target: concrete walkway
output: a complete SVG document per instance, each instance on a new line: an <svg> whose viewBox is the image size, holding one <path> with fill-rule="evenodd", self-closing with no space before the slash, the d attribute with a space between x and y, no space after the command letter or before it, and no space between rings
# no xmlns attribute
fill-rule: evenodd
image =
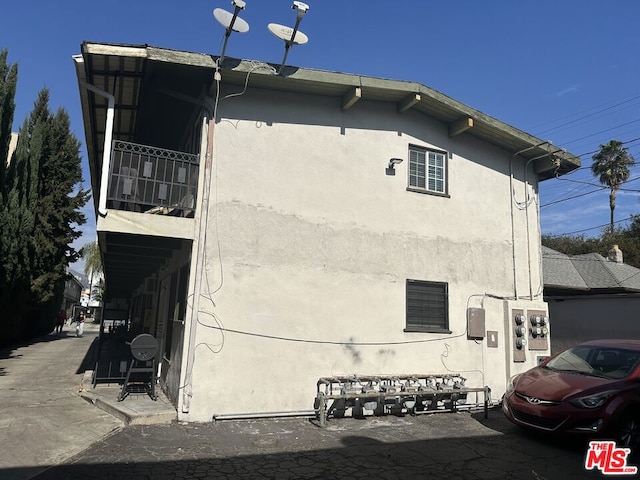
<svg viewBox="0 0 640 480"><path fill-rule="evenodd" d="M13 347L0 350L0 477L4 480L19 480L26 479L81 452L98 440L121 429L134 418L147 413L134 410L127 418L126 411L135 399L125 399L120 406L126 413L121 415L116 408L110 412L105 411L110 404L115 404L119 387L91 390L91 384L87 385L85 372L92 369L91 348L98 334L98 325L86 322L83 337L76 337L73 326L65 326L61 335L50 334ZM148 399L139 405L158 404ZM104 404L105 410L95 407ZM91 400L82 398L81 393Z"/></svg>

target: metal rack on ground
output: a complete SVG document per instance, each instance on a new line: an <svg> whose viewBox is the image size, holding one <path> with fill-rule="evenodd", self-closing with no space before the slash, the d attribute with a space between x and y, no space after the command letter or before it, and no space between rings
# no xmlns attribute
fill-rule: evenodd
<svg viewBox="0 0 640 480"><path fill-rule="evenodd" d="M487 419L490 390L488 386L476 387L467 387L465 378L456 373L441 374L358 375L322 377L317 381L317 393L314 406L321 427L325 426L329 416L338 417L344 416L347 409L351 409L351 415L355 417L364 416L364 411L371 411L375 416L390 413L403 414L433 413L440 411L456 411L460 406L477 407L481 405L478 394L483 393L482 408ZM469 402L469 395L475 393L475 402Z"/></svg>

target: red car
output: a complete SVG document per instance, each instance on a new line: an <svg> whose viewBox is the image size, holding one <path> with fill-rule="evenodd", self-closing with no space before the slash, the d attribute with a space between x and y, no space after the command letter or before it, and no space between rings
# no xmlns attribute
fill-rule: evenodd
<svg viewBox="0 0 640 480"><path fill-rule="evenodd" d="M540 365L510 379L502 404L503 412L510 421L518 425L539 431L563 433L580 433L597 437L606 436L617 441L619 446L638 446L640 438L640 340L597 340L579 344L543 361Z"/></svg>

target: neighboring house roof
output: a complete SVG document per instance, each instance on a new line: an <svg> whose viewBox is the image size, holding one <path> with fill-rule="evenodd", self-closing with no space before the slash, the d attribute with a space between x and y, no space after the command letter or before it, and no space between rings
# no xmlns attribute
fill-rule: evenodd
<svg viewBox="0 0 640 480"><path fill-rule="evenodd" d="M543 258L543 271L544 287L546 291L574 291L581 294L589 293L616 292L640 292L640 269L621 263L611 261L599 254L595 253L569 256L543 246L542 250Z"/></svg>

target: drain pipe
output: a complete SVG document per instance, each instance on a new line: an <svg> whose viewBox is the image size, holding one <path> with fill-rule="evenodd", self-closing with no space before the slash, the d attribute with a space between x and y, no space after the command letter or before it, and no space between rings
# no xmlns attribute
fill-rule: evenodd
<svg viewBox="0 0 640 480"><path fill-rule="evenodd" d="M107 207L106 207L110 165L111 159L111 145L113 137L113 130L115 103L115 97L109 93L94 86L81 79L80 84L90 91L107 99L108 102L105 129L105 135L103 149L103 155L101 169L101 178L98 208L98 213L103 217L107 215ZM81 56L74 56L73 59L76 63L78 67L85 62Z"/></svg>
<svg viewBox="0 0 640 480"><path fill-rule="evenodd" d="M512 248L512 261L513 275L514 297L517 301L518 297L517 272L515 238L515 221L514 217L515 213L514 210L515 194L514 187L513 164L516 157L521 154L539 147L550 142L545 141L537 145L532 145L513 154L510 160L509 167L510 195L511 232Z"/></svg>

